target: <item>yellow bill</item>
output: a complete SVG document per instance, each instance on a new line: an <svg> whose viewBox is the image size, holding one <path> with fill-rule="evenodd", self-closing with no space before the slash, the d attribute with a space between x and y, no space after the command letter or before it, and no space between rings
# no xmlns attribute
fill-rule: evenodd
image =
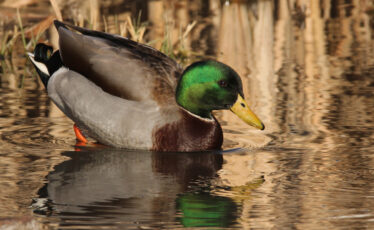
<svg viewBox="0 0 374 230"><path fill-rule="evenodd" d="M230 109L233 113L234 113L246 123L261 130L264 130L265 126L264 125L256 115L251 111L249 107L244 100L239 94L237 100L234 104Z"/></svg>

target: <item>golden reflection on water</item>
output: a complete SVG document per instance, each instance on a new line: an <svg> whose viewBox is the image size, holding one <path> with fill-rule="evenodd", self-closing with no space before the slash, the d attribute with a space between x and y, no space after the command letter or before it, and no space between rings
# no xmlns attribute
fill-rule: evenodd
<svg viewBox="0 0 374 230"><path fill-rule="evenodd" d="M317 229L372 228L374 217L374 164L373 160L374 100L374 3L368 0L329 0L225 1L167 1L154 0L137 3L130 1L120 10L121 1L113 2L117 11L105 2L92 4L82 1L89 13L82 13L79 8L64 9L64 3L60 3L64 13L70 12L75 21L82 23L88 15L97 29L103 29L97 11L107 12L108 31L115 33L114 20L121 20L142 9L144 19L148 19L150 26L145 40L155 40L154 47L161 47L160 37L168 30L175 42L180 29L195 20L199 21L183 45L195 52L215 57L233 67L242 77L246 99L266 125L266 130L262 132L247 127L228 111L216 113L224 129L224 150L242 148L235 151L197 156L186 154L175 156L168 154L122 152L118 150L85 150L73 152L74 136L71 128L72 124L48 99L41 84L31 74L29 70L17 70L15 74L2 74L0 93L0 227L4 217L32 216L44 223L51 223L72 228L78 225L144 227L226 227L276 229ZM50 198L50 203L29 209L32 198ZM23 89L18 88L22 74L26 76ZM47 215L39 208L52 208ZM18 61L20 67L25 65L24 61ZM216 214L213 220L207 217ZM49 213L56 219L49 219ZM50 35L55 36L52 29Z"/></svg>

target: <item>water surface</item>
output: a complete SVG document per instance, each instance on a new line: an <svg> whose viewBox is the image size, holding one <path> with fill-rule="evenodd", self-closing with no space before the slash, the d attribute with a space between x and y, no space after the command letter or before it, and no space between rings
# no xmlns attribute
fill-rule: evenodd
<svg viewBox="0 0 374 230"><path fill-rule="evenodd" d="M185 11L188 21L199 20L188 43L192 50L214 57L231 65L242 76L246 98L255 112L261 117L267 129L262 132L250 128L229 112L217 112L217 117L223 126L225 139L222 151L198 153L161 153L97 147L76 147L71 121L61 114L48 98L42 86L28 69L24 73L23 87L19 88L20 74L1 73L0 103L0 227L15 221L34 221L49 229L173 229L189 227L219 229L223 228L258 229L374 229L374 131L374 45L372 5L367 1L311 1L302 5L295 4L291 1L263 1L221 5L215 1L203 4L182 2L179 8L168 8L178 20L177 10ZM151 21L150 12L142 16ZM145 6L135 5L133 11ZM150 26L150 30L158 28Z"/></svg>

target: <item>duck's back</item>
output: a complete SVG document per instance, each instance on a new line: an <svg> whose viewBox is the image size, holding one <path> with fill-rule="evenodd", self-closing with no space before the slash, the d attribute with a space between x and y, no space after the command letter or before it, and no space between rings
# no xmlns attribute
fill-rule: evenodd
<svg viewBox="0 0 374 230"><path fill-rule="evenodd" d="M68 26L59 22L55 22L59 35L60 55L65 66L74 71L79 73L95 83L105 91L113 95L129 100L141 101L144 100L153 100L161 104L168 103L166 104L175 103L174 97L177 81L182 73L182 68L173 60L162 53L150 47L119 36L109 34L97 31L87 30L83 28L72 26Z"/></svg>

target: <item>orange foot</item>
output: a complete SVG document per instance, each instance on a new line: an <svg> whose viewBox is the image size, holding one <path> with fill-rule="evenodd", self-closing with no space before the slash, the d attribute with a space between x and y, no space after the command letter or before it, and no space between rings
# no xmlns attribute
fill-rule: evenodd
<svg viewBox="0 0 374 230"><path fill-rule="evenodd" d="M75 123L74 126L73 126L76 137L78 141L78 144L81 144L79 145L83 144L83 145L87 143L88 142L86 138L84 136L81 131Z"/></svg>

